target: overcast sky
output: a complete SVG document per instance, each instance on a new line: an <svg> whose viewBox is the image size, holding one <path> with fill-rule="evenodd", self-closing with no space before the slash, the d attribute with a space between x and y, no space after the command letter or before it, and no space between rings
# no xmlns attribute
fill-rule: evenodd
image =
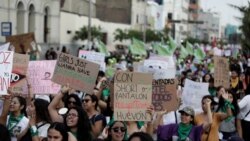
<svg viewBox="0 0 250 141"><path fill-rule="evenodd" d="M241 17L242 15L235 9L229 6L228 5L228 4L232 4L240 6L247 5L248 0L201 0L201 6L203 9L208 10L210 9L212 11L219 12L221 16L221 21L222 25L226 25L228 23L236 25L240 25L240 21L239 21L233 17Z"/></svg>

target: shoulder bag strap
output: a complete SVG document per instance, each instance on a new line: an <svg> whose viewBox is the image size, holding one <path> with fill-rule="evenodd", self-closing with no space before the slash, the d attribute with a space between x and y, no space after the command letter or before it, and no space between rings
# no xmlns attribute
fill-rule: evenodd
<svg viewBox="0 0 250 141"><path fill-rule="evenodd" d="M175 116L175 123L178 124L177 118L177 114L175 110L174 112Z"/></svg>
<svg viewBox="0 0 250 141"><path fill-rule="evenodd" d="M250 111L250 109L247 114L244 116L243 120L249 115Z"/></svg>

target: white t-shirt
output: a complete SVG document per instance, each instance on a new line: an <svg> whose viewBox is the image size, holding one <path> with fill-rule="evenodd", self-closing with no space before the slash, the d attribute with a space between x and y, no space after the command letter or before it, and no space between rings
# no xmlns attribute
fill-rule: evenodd
<svg viewBox="0 0 250 141"><path fill-rule="evenodd" d="M29 119L27 117L23 116L23 117L19 123L17 123L17 125L11 130L14 132L16 133L14 134L20 134L22 132L28 127L29 123ZM17 141L17 138L15 137L11 137L11 141ZM9 115L7 118L7 121L6 126L8 126L9 119Z"/></svg>
<svg viewBox="0 0 250 141"><path fill-rule="evenodd" d="M241 118L242 120L244 117L244 120L249 121L250 121L250 113L248 114L249 115L245 117L245 116L249 111L250 109L250 95L246 95L238 104L239 105Z"/></svg>
<svg viewBox="0 0 250 141"><path fill-rule="evenodd" d="M48 123L44 124L41 122L36 125L38 130L38 135L39 137L43 137L46 138L47 136L47 131L50 126L50 124Z"/></svg>
<svg viewBox="0 0 250 141"><path fill-rule="evenodd" d="M163 116L163 123L164 125L176 123L177 121L177 125L181 120L180 117L180 113L177 111L172 111L164 115Z"/></svg>

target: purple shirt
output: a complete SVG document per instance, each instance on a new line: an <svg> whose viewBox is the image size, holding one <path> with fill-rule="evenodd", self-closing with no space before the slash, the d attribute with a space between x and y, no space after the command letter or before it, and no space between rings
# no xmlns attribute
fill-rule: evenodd
<svg viewBox="0 0 250 141"><path fill-rule="evenodd" d="M157 132L157 140L162 141L170 141L172 140L172 136L178 136L178 124L169 124L167 125L163 125L158 127ZM201 141L201 137L203 129L203 125L199 125L201 126L193 126L188 137L190 137L188 138L192 140L190 141Z"/></svg>

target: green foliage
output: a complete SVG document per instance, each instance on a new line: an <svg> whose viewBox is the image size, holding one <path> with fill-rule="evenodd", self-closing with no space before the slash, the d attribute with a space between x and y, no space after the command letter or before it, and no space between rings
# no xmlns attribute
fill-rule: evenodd
<svg viewBox="0 0 250 141"><path fill-rule="evenodd" d="M77 40L81 39L79 40L84 40L88 39L88 28L87 26L83 26L79 31L76 31L75 36L74 35L73 40ZM96 39L101 39L102 37L101 27L97 27L93 26L95 27L91 27L91 38L92 36L91 40Z"/></svg>
<svg viewBox="0 0 250 141"><path fill-rule="evenodd" d="M131 40L132 42L133 38L135 38L139 40L143 40L143 32L141 31L131 29L129 30L116 29L115 33L114 31L115 41ZM146 30L146 41L147 43L151 42L162 41L162 40L166 41L168 37L167 38L169 30L169 28L168 30L167 28L162 31L157 31L149 29Z"/></svg>
<svg viewBox="0 0 250 141"><path fill-rule="evenodd" d="M237 19L241 20L242 26L241 24L240 28L242 32L241 43L243 53L247 56L250 56L250 3L249 1L247 6L240 6L230 5L230 6L235 8L239 10L243 15L243 17Z"/></svg>
<svg viewBox="0 0 250 141"><path fill-rule="evenodd" d="M185 39L184 42L185 43L189 42L189 43L193 44L198 43L208 44L209 42L205 40L200 40L195 38L189 37Z"/></svg>

